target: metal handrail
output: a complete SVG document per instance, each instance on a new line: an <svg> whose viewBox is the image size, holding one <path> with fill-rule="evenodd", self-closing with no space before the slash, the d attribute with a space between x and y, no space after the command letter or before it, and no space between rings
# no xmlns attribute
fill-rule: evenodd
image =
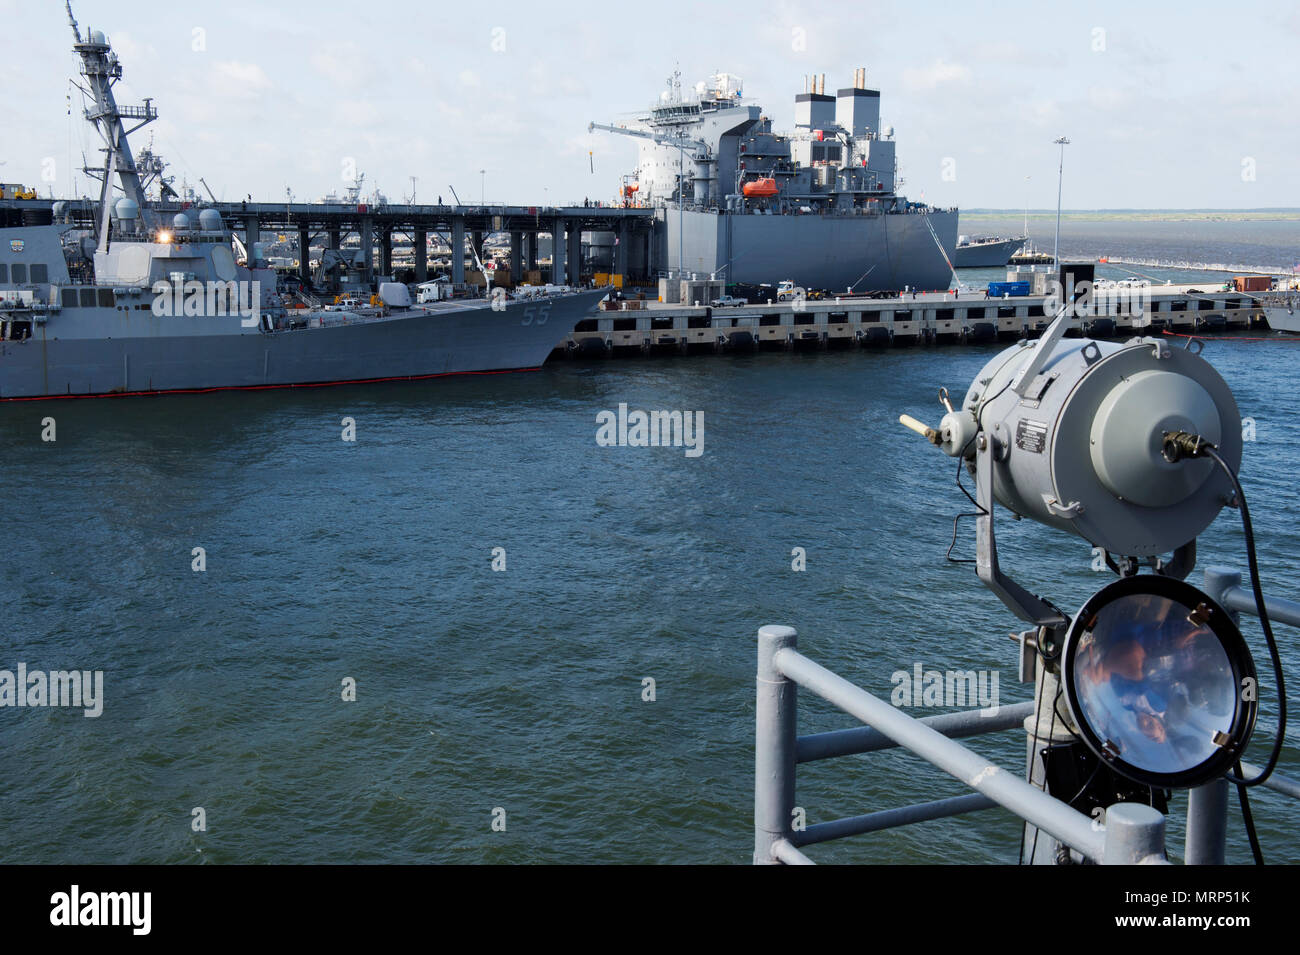
<svg viewBox="0 0 1300 955"><path fill-rule="evenodd" d="M1018 727L1036 711L1033 701L999 707L993 712L970 710L918 719L910 716L797 652L797 631L787 626L765 626L758 631L755 774L755 864L812 864L799 848L839 838L1001 806L1090 860L1106 864L1167 863L1164 815L1150 806L1123 802L1107 808L1104 824L1081 813L1063 801L995 765L954 740ZM872 752L895 747L906 748L966 784L974 793L795 828L795 776L798 763ZM1189 864L1223 864L1229 783L1221 778L1189 791L1185 861ZM800 685L861 720L866 726L802 736L796 735L797 689ZM1257 613L1253 593L1242 587L1241 573L1228 568L1209 567L1204 576L1206 593L1232 612ZM1300 602L1272 598L1265 602L1270 619L1300 627ZM1300 799L1300 781L1273 772L1264 787ZM1256 776L1259 768L1242 763L1243 772Z"/></svg>
<svg viewBox="0 0 1300 955"><path fill-rule="evenodd" d="M1226 609L1240 613L1246 613L1257 616L1258 612L1252 590L1242 586L1242 574L1234 569L1220 566L1209 566L1204 573L1204 591ZM1270 621L1280 622L1293 626L1300 626L1300 602L1283 599L1265 597L1265 608Z"/></svg>
<svg viewBox="0 0 1300 955"><path fill-rule="evenodd" d="M1094 861L1119 864L1164 861L1164 816L1150 806L1122 803L1112 807L1104 826L992 763L923 722L905 714L797 652L797 633L792 627L766 626L759 630L756 721L755 864L772 864L784 861L778 853L779 843L796 844L801 837L794 829L794 799L798 741L796 733L797 686L804 686L958 779L976 791ZM820 831L826 839L863 830L851 820L839 822L839 832ZM962 812L982 808L972 802L962 804Z"/></svg>
<svg viewBox="0 0 1300 955"><path fill-rule="evenodd" d="M801 763L848 755L856 755L898 747L898 743L869 725L799 737L797 743L797 761ZM934 729L950 739L957 739L1020 727L1026 718L1033 714L1035 706L1032 700L1000 707L995 715L985 715L976 709L922 718L918 721Z"/></svg>

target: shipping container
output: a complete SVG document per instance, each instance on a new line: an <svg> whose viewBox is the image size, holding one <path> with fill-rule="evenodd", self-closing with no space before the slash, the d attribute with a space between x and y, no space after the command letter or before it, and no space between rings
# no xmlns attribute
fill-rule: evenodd
<svg viewBox="0 0 1300 955"><path fill-rule="evenodd" d="M1030 294L1030 283L1026 281L1019 282L991 282L988 286L989 297L1018 296L1026 296Z"/></svg>

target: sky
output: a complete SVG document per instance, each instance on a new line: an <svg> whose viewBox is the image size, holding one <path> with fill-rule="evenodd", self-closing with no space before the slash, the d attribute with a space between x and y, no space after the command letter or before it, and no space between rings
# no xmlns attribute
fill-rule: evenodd
<svg viewBox="0 0 1300 955"><path fill-rule="evenodd" d="M687 85L721 70L743 77L746 101L762 106L778 131L793 127L793 98L809 74L825 74L826 91L849 85L858 66L882 96L882 123L895 127L903 190L911 199L964 208L1055 208L1059 137L1066 136L1062 203L1066 209L1300 207L1300 7L1285 3L1043 3L917 0L889 2L594 4L521 2L457 3L226 0L210 3L73 0L78 22L108 34L124 66L119 105L153 97L161 118L131 139L137 153L152 136L178 184L204 178L219 198L310 201L343 188L354 169L395 202L415 193L416 202L450 201L453 185L463 200L545 205L613 198L621 176L636 167L636 140L587 130L587 122L627 123L656 99L676 67ZM71 33L61 0L0 0L0 72L6 93L0 128L0 181L25 183L62 197L75 186L68 171L94 152L93 132L81 117Z"/></svg>

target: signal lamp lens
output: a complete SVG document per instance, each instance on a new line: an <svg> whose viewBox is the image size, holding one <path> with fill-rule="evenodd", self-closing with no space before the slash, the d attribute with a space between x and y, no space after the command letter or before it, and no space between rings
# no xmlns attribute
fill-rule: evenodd
<svg viewBox="0 0 1300 955"><path fill-rule="evenodd" d="M1158 575L1137 575L1113 582L1087 601L1069 628L1062 656L1062 684L1068 705L1085 744L1116 771L1136 781L1164 788L1195 787L1223 775L1242 754L1253 730L1257 713L1255 667L1238 627L1226 611L1205 594L1186 582Z"/></svg>

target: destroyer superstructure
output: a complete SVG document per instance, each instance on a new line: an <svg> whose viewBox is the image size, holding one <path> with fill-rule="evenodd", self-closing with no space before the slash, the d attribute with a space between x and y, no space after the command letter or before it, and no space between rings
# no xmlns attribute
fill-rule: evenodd
<svg viewBox="0 0 1300 955"><path fill-rule="evenodd" d="M894 129L880 126L880 92L866 87L865 70L858 70L852 86L826 95L824 77L795 98L794 132L778 134L760 107L744 102L740 78L721 72L685 93L676 72L658 101L631 126L590 125L640 139L638 166L622 187L624 199L656 208L661 261L670 271L717 276L728 282L771 283L788 278L805 287L838 292L912 288L936 289L949 287L957 226L957 210L940 210L909 201L897 192Z"/></svg>
<svg viewBox="0 0 1300 955"><path fill-rule="evenodd" d="M104 33L80 30L67 5L81 67L86 118L103 140L104 164L97 172L101 185L93 234L78 234L56 202L53 223L0 229L0 399L272 386L423 377L464 372L537 367L604 293L600 290L516 299L499 290L493 299L413 305L407 287L391 282L378 287L379 306L370 315L346 310L285 309L257 242L245 243L242 264L236 259L230 231L215 208L179 213L165 221L149 207L127 136L158 116L154 105L118 106L112 91L123 70Z"/></svg>

